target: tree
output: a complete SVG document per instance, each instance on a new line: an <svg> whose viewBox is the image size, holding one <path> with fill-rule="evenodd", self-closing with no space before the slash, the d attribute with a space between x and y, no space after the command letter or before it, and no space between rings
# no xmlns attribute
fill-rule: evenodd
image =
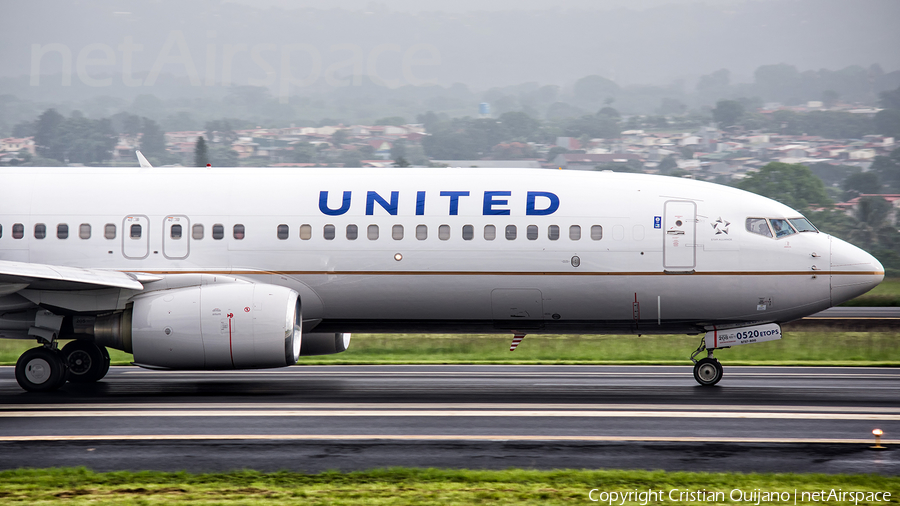
<svg viewBox="0 0 900 506"><path fill-rule="evenodd" d="M404 157L400 157L395 160L395 161L393 165L394 167L398 167L402 168L404 167L408 167L411 165Z"/></svg>
<svg viewBox="0 0 900 506"><path fill-rule="evenodd" d="M144 117L142 123L140 146L140 150L147 157L165 158L167 154L165 145L166 143L164 133L155 121Z"/></svg>
<svg viewBox="0 0 900 506"><path fill-rule="evenodd" d="M238 153L231 149L230 147L218 145L214 145L209 150L209 159L211 164L215 167L236 167L238 164Z"/></svg>
<svg viewBox="0 0 900 506"><path fill-rule="evenodd" d="M65 161L65 152L64 147L59 142L59 138L60 134L59 129L65 118L54 109L47 109L37 120L34 137L37 153L42 157L56 159L60 161Z"/></svg>
<svg viewBox="0 0 900 506"><path fill-rule="evenodd" d="M801 211L813 207L825 207L831 204L821 180L812 173L808 167L798 164L789 164L778 162L772 162L763 167L756 173L739 182L737 187L778 201L788 206Z"/></svg>
<svg viewBox="0 0 900 506"><path fill-rule="evenodd" d="M830 108L837 104L840 96L838 92L829 89L822 92L822 101L824 106Z"/></svg>
<svg viewBox="0 0 900 506"><path fill-rule="evenodd" d="M315 163L317 159L317 153L316 146L308 142L301 141L293 144L293 147L291 160L296 163Z"/></svg>
<svg viewBox="0 0 900 506"><path fill-rule="evenodd" d="M525 141L532 140L540 128L540 122L527 114L520 111L514 112L507 112L500 115L498 119L506 128L512 138Z"/></svg>
<svg viewBox="0 0 900 506"><path fill-rule="evenodd" d="M896 148L887 156L876 156L870 170L878 175L880 181L894 191L900 190L900 148Z"/></svg>
<svg viewBox="0 0 900 506"><path fill-rule="evenodd" d="M390 156L392 160L396 161L407 156L406 143L405 139L399 139L393 143L390 150Z"/></svg>
<svg viewBox="0 0 900 506"><path fill-rule="evenodd" d="M886 109L900 110L900 86L896 90L890 91L881 92L879 95L880 99L879 102L882 107Z"/></svg>
<svg viewBox="0 0 900 506"><path fill-rule="evenodd" d="M346 142L349 136L347 129L338 129L332 134L331 139L332 144L339 149L345 141Z"/></svg>
<svg viewBox="0 0 900 506"><path fill-rule="evenodd" d="M596 75L591 75L580 79L576 82L573 88L573 95L576 101L580 103L600 103L603 99L615 96L619 91L619 86L612 81L603 77Z"/></svg>
<svg viewBox="0 0 900 506"><path fill-rule="evenodd" d="M237 134L233 131L232 126L230 121L224 119L220 120L215 120L206 122L205 127L207 140L212 143L222 143L230 146L237 138Z"/></svg>
<svg viewBox="0 0 900 506"><path fill-rule="evenodd" d="M390 116L392 117L387 117L379 119L375 121L374 125L380 125L401 126L406 124L405 118L398 116Z"/></svg>
<svg viewBox="0 0 900 506"><path fill-rule="evenodd" d="M869 196L867 197L862 197L859 202L856 214L857 219L875 229L879 228L885 221L893 206L881 196Z"/></svg>
<svg viewBox="0 0 900 506"><path fill-rule="evenodd" d="M553 146L548 152L546 156L546 161L551 162L560 154L564 154L569 152L569 150L563 147L559 146Z"/></svg>
<svg viewBox="0 0 900 506"><path fill-rule="evenodd" d="M890 109L885 109L878 112L874 118L874 125L877 132L882 135L900 138L900 110Z"/></svg>
<svg viewBox="0 0 900 506"><path fill-rule="evenodd" d="M203 136L198 136L195 146L195 166L200 167L206 167L210 163L207 145Z"/></svg>
<svg viewBox="0 0 900 506"><path fill-rule="evenodd" d="M676 158L672 155L668 155L660 161L657 167L659 174L668 175L673 171L678 168Z"/></svg>
<svg viewBox="0 0 900 506"><path fill-rule="evenodd" d="M726 127L734 125L739 121L744 114L744 108L739 101L732 100L722 100L717 102L716 107L712 110L714 120L722 127Z"/></svg>
<svg viewBox="0 0 900 506"><path fill-rule="evenodd" d="M881 192L881 185L877 174L873 172L859 172L848 176L843 183L843 187L845 191L854 196L861 194L876 194Z"/></svg>

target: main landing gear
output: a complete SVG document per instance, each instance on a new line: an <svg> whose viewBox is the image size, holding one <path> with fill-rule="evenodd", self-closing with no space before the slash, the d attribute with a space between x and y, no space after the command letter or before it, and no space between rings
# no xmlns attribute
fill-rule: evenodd
<svg viewBox="0 0 900 506"><path fill-rule="evenodd" d="M723 368L720 362L714 358L712 349L706 349L705 337L701 339L701 343L695 352L691 354L691 359L694 364L693 374L696 381L702 386L712 386L718 383L722 379L723 373ZM697 360L696 356L700 355L703 351L707 351L707 357Z"/></svg>
<svg viewBox="0 0 900 506"><path fill-rule="evenodd" d="M18 358L15 370L16 380L23 389L33 392L45 392L57 390L68 381L75 383L96 382L103 378L109 370L110 358L106 348L89 341L73 341L64 346L62 350L57 349L57 342L53 341L44 341L42 346L28 350Z"/></svg>

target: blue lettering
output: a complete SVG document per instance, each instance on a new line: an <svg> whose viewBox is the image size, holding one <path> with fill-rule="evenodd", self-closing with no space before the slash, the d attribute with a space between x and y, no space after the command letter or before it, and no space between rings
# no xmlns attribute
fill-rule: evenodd
<svg viewBox="0 0 900 506"><path fill-rule="evenodd" d="M484 196L483 215L510 215L510 210L506 209L495 209L492 207L499 205L507 205L509 200L503 199L494 199L495 196L511 196L511 191L485 191Z"/></svg>
<svg viewBox="0 0 900 506"><path fill-rule="evenodd" d="M426 191L417 191L416 210L416 215L424 215L425 211L425 201Z"/></svg>
<svg viewBox="0 0 900 506"><path fill-rule="evenodd" d="M441 191L439 196L446 197L450 197L449 215L458 215L458 205L460 196L469 196L471 192L467 191Z"/></svg>
<svg viewBox="0 0 900 506"><path fill-rule="evenodd" d="M320 211L327 215L334 216L345 214L349 209L351 201L351 191L344 191L343 194L342 206L338 209L333 209L329 208L327 203L328 199L328 191L320 191L319 206Z"/></svg>
<svg viewBox="0 0 900 506"><path fill-rule="evenodd" d="M391 200L388 202L382 198L379 194L373 191L367 191L366 210L366 215L374 215L374 205L376 202L380 205L387 211L389 215L397 215L398 210L399 191L391 191Z"/></svg>
<svg viewBox="0 0 900 506"><path fill-rule="evenodd" d="M559 207L559 200L558 196L550 192L538 192L530 191L527 194L526 209L526 215L536 215L540 216L549 215L555 212ZM543 197L549 199L549 205L543 209L536 209L536 197Z"/></svg>

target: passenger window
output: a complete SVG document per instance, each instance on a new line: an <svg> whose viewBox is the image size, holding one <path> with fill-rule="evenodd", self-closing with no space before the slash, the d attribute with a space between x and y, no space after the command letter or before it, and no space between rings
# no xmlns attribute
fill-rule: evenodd
<svg viewBox="0 0 900 506"><path fill-rule="evenodd" d="M548 228L548 239L554 241L558 240L559 239L560 231L559 226L555 225L550 225Z"/></svg>
<svg viewBox="0 0 900 506"><path fill-rule="evenodd" d="M67 224L58 224L57 229L57 235L58 239L67 239L69 234L69 228Z"/></svg>
<svg viewBox="0 0 900 506"><path fill-rule="evenodd" d="M602 238L602 226L598 225L593 225L590 232L592 241L593 240L601 240Z"/></svg>
<svg viewBox="0 0 900 506"><path fill-rule="evenodd" d="M212 235L214 240L220 240L224 238L224 226L221 224L214 224L213 226Z"/></svg>
<svg viewBox="0 0 900 506"><path fill-rule="evenodd" d="M505 238L508 240L515 240L517 236L517 230L515 225L507 225L505 229Z"/></svg>
<svg viewBox="0 0 900 506"><path fill-rule="evenodd" d="M416 239L419 240L426 240L427 238L427 226L423 224L421 224L416 226Z"/></svg>
<svg viewBox="0 0 900 506"><path fill-rule="evenodd" d="M358 236L358 226L354 224L349 224L346 228L346 238L349 240L356 240Z"/></svg>
<svg viewBox="0 0 900 506"><path fill-rule="evenodd" d="M302 224L299 229L300 235L300 240L310 240L312 236L312 230L311 225L307 224Z"/></svg>
<svg viewBox="0 0 900 506"><path fill-rule="evenodd" d="M329 240L334 240L336 233L336 227L332 224L327 224L324 226L323 233L324 239Z"/></svg>
<svg viewBox="0 0 900 506"><path fill-rule="evenodd" d="M404 230L402 225L397 224L392 227L392 238L395 240L402 240L404 235Z"/></svg>
<svg viewBox="0 0 900 506"><path fill-rule="evenodd" d="M24 237L24 225L20 223L16 223L15 225L14 223L12 230L13 238L16 239L23 239Z"/></svg>
<svg viewBox="0 0 900 506"><path fill-rule="evenodd" d="M133 239L140 239L142 236L142 226L138 224L133 224L130 228L130 238Z"/></svg>
<svg viewBox="0 0 900 506"><path fill-rule="evenodd" d="M79 237L85 240L91 238L92 233L92 229L90 224L81 224L79 227Z"/></svg>
<svg viewBox="0 0 900 506"><path fill-rule="evenodd" d="M280 240L287 240L289 237L289 226L286 224L279 224L277 227L277 238Z"/></svg>
<svg viewBox="0 0 900 506"><path fill-rule="evenodd" d="M787 220L783 219L770 219L770 222L775 233L776 238L788 236L796 233L790 225Z"/></svg>
<svg viewBox="0 0 900 506"><path fill-rule="evenodd" d="M379 237L379 228L377 224L372 224L367 227L367 238L370 240L377 240Z"/></svg>
<svg viewBox="0 0 900 506"><path fill-rule="evenodd" d="M117 235L117 228L115 224L106 224L104 228L104 237L109 240L115 239Z"/></svg>
<svg viewBox="0 0 900 506"><path fill-rule="evenodd" d="M171 227L170 231L170 235L172 239L179 240L182 238L183 230L182 226L180 224L176 224Z"/></svg>
<svg viewBox="0 0 900 506"><path fill-rule="evenodd" d="M818 231L806 218L800 217L802 218L793 218L788 220L798 232L802 233L805 232L809 232L818 233Z"/></svg>
<svg viewBox="0 0 900 506"><path fill-rule="evenodd" d="M766 237L773 237L766 220L763 218L746 218L746 229L750 232L756 234L762 235Z"/></svg>
<svg viewBox="0 0 900 506"><path fill-rule="evenodd" d="M46 236L46 225L44 224L36 224L34 228L34 237L37 239L44 239Z"/></svg>
<svg viewBox="0 0 900 506"><path fill-rule="evenodd" d="M236 224L233 228L233 238L236 240L243 240L245 236L245 229L244 225L240 224Z"/></svg>
<svg viewBox="0 0 900 506"><path fill-rule="evenodd" d="M570 240L574 240L575 241L580 240L581 236L581 227L578 225L573 225L569 227L569 236Z"/></svg>
<svg viewBox="0 0 900 506"><path fill-rule="evenodd" d="M473 225L464 225L462 229L462 236L464 240L473 240L474 236L474 229Z"/></svg>
<svg viewBox="0 0 900 506"><path fill-rule="evenodd" d="M496 237L496 229L494 225L485 225L484 230L484 239L487 240L494 240Z"/></svg>
<svg viewBox="0 0 900 506"><path fill-rule="evenodd" d="M526 232L526 236L528 240L536 240L538 237L538 227L535 225L529 225L527 228Z"/></svg>
<svg viewBox="0 0 900 506"><path fill-rule="evenodd" d="M204 237L204 226L201 224L195 224L192 228L192 238L195 240L202 240Z"/></svg>
<svg viewBox="0 0 900 506"><path fill-rule="evenodd" d="M439 228L439 239L445 241L450 239L450 226L445 224L446 225L441 225Z"/></svg>

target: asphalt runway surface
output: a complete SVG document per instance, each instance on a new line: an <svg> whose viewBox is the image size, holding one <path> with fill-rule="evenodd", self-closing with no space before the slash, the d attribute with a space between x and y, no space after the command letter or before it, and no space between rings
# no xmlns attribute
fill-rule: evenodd
<svg viewBox="0 0 900 506"><path fill-rule="evenodd" d="M114 366L104 381L89 385L70 384L50 394L25 393L16 385L13 367L0 368L0 469L27 467L84 466L100 471L121 470L225 471L237 469L319 471L330 469L351 470L393 466L460 468L621 468L714 471L828 472L900 474L900 368L726 367L724 380L716 387L700 387L694 382L690 367L652 366L307 366L265 371L201 372L166 372ZM871 450L873 428L883 429L888 450Z"/></svg>

